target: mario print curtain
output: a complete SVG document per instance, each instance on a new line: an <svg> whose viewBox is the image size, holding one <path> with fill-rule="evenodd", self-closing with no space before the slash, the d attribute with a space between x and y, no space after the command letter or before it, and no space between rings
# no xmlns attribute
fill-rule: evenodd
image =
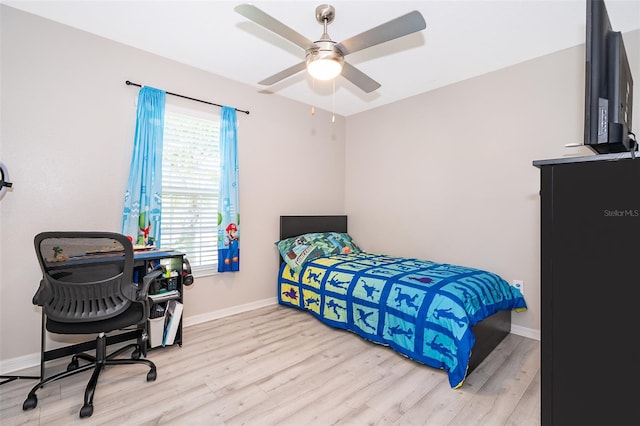
<svg viewBox="0 0 640 426"><path fill-rule="evenodd" d="M122 231L135 245L144 246L155 246L159 244L160 238L162 163L162 154L166 92L151 87L145 86L139 90L137 106L137 118L135 131L133 151L127 188L125 195L123 216Z"/></svg>
<svg viewBox="0 0 640 426"><path fill-rule="evenodd" d="M220 161L221 167L219 203L218 208L218 272L224 272L239 271L240 259L240 223L238 187L237 125L236 108L223 107L220 131Z"/></svg>

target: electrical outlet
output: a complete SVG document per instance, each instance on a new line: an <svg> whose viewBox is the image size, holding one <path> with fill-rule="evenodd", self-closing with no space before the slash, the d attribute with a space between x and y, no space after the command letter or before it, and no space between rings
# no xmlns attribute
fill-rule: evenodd
<svg viewBox="0 0 640 426"><path fill-rule="evenodd" d="M524 297L524 282L521 280L513 280L512 283L513 286L519 290L523 295Z"/></svg>

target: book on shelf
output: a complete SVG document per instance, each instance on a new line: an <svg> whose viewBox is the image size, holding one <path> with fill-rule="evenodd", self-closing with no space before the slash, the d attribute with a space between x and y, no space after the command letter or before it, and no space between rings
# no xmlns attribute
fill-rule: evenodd
<svg viewBox="0 0 640 426"><path fill-rule="evenodd" d="M178 301L179 300L171 299L167 304L165 315L165 327L162 346L171 345L173 344L175 339L180 322L183 309L183 304Z"/></svg>

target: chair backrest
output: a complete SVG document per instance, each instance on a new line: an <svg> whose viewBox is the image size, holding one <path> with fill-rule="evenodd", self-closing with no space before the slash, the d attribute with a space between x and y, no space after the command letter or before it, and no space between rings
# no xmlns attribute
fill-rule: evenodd
<svg viewBox="0 0 640 426"><path fill-rule="evenodd" d="M77 322L96 321L113 317L125 311L135 299L137 288L132 281L133 273L133 247L131 241L122 234L103 232L44 232L35 236L34 245L43 275L40 287L33 300L34 304L42 306L48 318L60 322Z"/></svg>

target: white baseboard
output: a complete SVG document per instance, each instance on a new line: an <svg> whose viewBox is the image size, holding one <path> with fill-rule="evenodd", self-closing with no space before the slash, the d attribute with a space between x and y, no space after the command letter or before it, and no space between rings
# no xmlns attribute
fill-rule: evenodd
<svg viewBox="0 0 640 426"><path fill-rule="evenodd" d="M520 326L511 324L511 333L540 341L541 337L540 330L533 329Z"/></svg>
<svg viewBox="0 0 640 426"><path fill-rule="evenodd" d="M242 305L232 307L195 316L185 317L182 326L187 327L213 320L222 318L240 313L249 311L267 306L278 304L277 297L257 301Z"/></svg>
<svg viewBox="0 0 640 426"><path fill-rule="evenodd" d="M0 374L5 375L28 368L40 365L40 352L31 354L14 358L4 361L0 361ZM34 374L39 375L39 371Z"/></svg>

